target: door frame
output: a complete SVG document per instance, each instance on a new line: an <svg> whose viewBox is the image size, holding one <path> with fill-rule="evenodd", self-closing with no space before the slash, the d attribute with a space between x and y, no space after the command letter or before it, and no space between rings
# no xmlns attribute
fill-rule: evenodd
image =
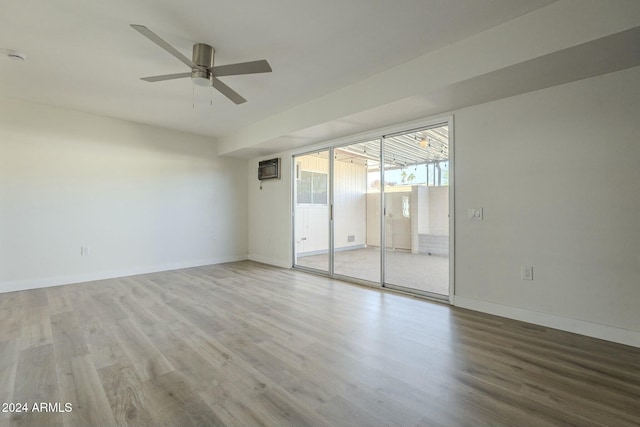
<svg viewBox="0 0 640 427"><path fill-rule="evenodd" d="M333 168L333 163L332 159L333 153L333 147L321 147L297 153L291 155L291 189L291 246L292 252L291 267L297 269L330 277L333 270L333 236L332 205L333 180L331 176ZM296 264L296 209L297 205L296 182L297 178L296 169L297 168L296 157L300 157L323 151L328 151L328 210L329 214L328 223L328 262L326 271L302 265Z"/></svg>
<svg viewBox="0 0 640 427"><path fill-rule="evenodd" d="M397 131L387 133L381 136L381 163L384 164L384 145L387 138L446 125L448 129L449 162L448 191L449 215L449 290L448 295L442 295L427 291L424 291L385 282L385 267L386 241L382 240L382 244L385 245L381 253L382 286L385 288L440 301L447 301L453 305L455 292L454 287L455 240L454 232L455 228L454 183L454 165L455 161L454 146L454 131L453 116L449 116L440 120L433 120L428 123L421 126L413 126ZM385 206L385 191L386 182L384 179L384 172L382 169L381 208L381 234L386 235L385 219L386 217Z"/></svg>
<svg viewBox="0 0 640 427"><path fill-rule="evenodd" d="M292 253L291 264L293 268L350 282L377 288L384 288L414 296L419 296L440 301L447 301L454 306L455 299L455 217L455 136L454 115L444 116L407 122L326 141L291 152L291 244ZM380 139L380 163L384 166L384 138L395 134L404 133L437 126L438 125L447 125L449 134L449 189L448 193L449 205L449 293L448 297L439 298L435 295L425 294L409 289L397 288L393 285L384 285L385 240L384 217L384 167L381 168L380 222L381 244L380 283L334 274L334 223L333 219L334 193L334 149L364 141ZM296 196L295 192L296 166L295 158L325 150L329 150L329 216L328 220L329 244L328 253L329 257L327 271L296 265L295 224Z"/></svg>

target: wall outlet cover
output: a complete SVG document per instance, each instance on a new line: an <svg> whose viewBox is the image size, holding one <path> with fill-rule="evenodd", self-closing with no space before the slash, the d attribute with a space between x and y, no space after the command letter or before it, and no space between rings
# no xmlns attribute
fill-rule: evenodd
<svg viewBox="0 0 640 427"><path fill-rule="evenodd" d="M468 211L468 219L471 220L479 221L483 220L483 208L469 208Z"/></svg>

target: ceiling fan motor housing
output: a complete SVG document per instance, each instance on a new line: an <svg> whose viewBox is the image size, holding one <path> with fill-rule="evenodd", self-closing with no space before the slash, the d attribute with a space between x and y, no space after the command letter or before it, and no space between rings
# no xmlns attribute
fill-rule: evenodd
<svg viewBox="0 0 640 427"><path fill-rule="evenodd" d="M193 45L193 62L197 65L209 69L213 68L214 62L214 57L215 51L213 47L209 45L201 43L197 43Z"/></svg>
<svg viewBox="0 0 640 427"><path fill-rule="evenodd" d="M191 74L192 80L196 85L206 87L211 86L210 78L212 77L210 70L213 68L214 56L215 51L212 46L200 43L193 44L193 63L204 68L202 69L193 68Z"/></svg>

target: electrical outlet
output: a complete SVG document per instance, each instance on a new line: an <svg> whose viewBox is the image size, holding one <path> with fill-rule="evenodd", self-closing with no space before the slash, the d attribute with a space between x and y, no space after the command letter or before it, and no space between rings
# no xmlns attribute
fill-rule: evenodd
<svg viewBox="0 0 640 427"><path fill-rule="evenodd" d="M90 254L90 247L88 246L81 246L80 256L89 256Z"/></svg>
<svg viewBox="0 0 640 427"><path fill-rule="evenodd" d="M521 268L521 279L524 280L533 280L533 266L526 266L522 265Z"/></svg>

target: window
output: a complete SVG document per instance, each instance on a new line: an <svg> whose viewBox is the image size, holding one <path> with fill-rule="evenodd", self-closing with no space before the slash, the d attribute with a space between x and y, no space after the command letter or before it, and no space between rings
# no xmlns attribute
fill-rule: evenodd
<svg viewBox="0 0 640 427"><path fill-rule="evenodd" d="M309 204L324 205L328 204L328 174L308 171L300 171L300 178L297 182L297 204Z"/></svg>

